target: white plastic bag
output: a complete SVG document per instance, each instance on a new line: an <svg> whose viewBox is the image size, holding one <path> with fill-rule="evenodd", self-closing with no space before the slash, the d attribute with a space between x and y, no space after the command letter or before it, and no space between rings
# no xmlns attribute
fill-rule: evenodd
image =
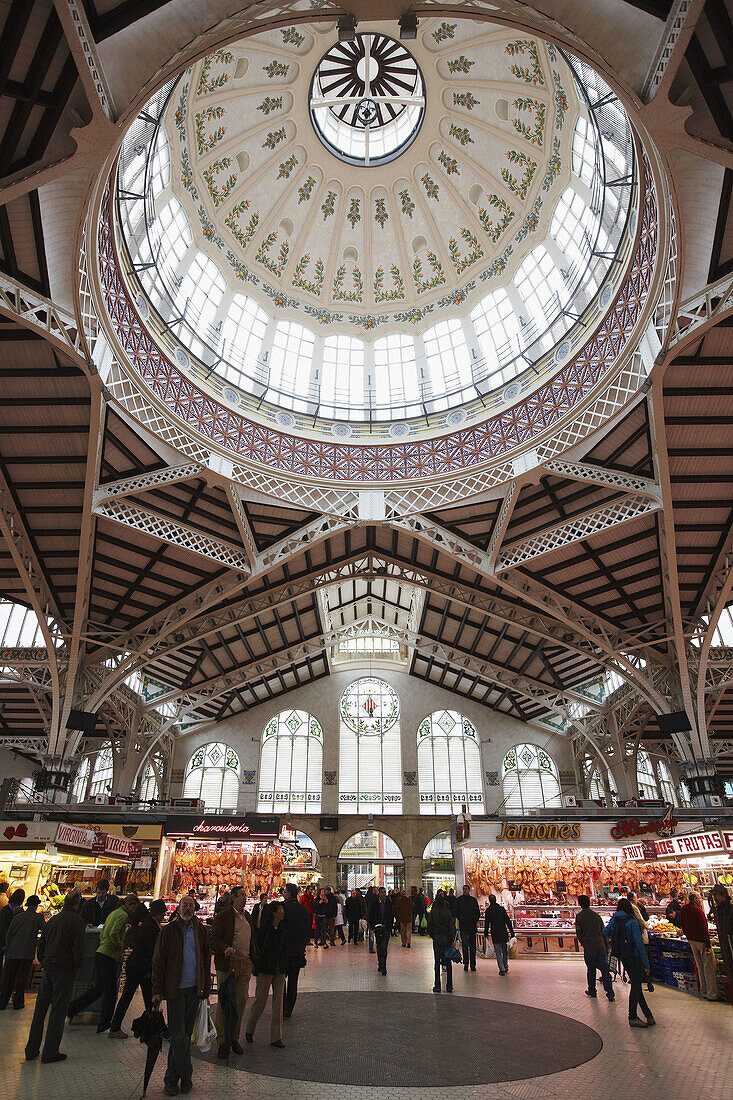
<svg viewBox="0 0 733 1100"><path fill-rule="evenodd" d="M192 1038L192 1043L203 1053L208 1052L216 1037L216 1031L213 1022L210 1005L208 999L205 999L200 1002L197 1014L196 1021Z"/></svg>
<svg viewBox="0 0 733 1100"><path fill-rule="evenodd" d="M359 922L359 927L362 932L366 932L368 928L368 924L366 919L361 918Z"/></svg>
<svg viewBox="0 0 733 1100"><path fill-rule="evenodd" d="M515 935L511 936L508 942L508 949L511 949L516 945L517 939Z"/></svg>

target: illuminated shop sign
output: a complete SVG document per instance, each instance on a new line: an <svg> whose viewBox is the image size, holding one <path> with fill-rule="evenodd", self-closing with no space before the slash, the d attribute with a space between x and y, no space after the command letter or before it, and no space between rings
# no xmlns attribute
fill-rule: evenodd
<svg viewBox="0 0 733 1100"><path fill-rule="evenodd" d="M218 815L198 816L194 817L173 815L167 819L165 829L167 836L185 836L194 839L229 840L277 840L280 834L280 820L278 816L246 815L242 818L235 818Z"/></svg>
<svg viewBox="0 0 733 1100"><path fill-rule="evenodd" d="M657 821L651 820L643 823L638 817L619 821L611 828L611 837L616 840L621 840L654 833L658 836L669 836L673 834L678 826L678 822L671 813Z"/></svg>
<svg viewBox="0 0 733 1100"><path fill-rule="evenodd" d="M500 834L496 837L497 841L541 842L578 840L581 835L581 825L576 822L551 822L533 823L506 821L502 821Z"/></svg>

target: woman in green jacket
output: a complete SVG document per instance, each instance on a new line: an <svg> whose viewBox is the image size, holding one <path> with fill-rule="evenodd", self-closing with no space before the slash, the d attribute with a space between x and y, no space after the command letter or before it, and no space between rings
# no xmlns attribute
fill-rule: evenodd
<svg viewBox="0 0 733 1100"><path fill-rule="evenodd" d="M93 985L88 991L70 1003L67 1010L68 1019L72 1023L74 1017L96 1001L101 995L102 1001L97 1032L102 1033L109 1029L113 1014L116 1000L120 963L127 926L140 903L136 895L128 895L125 899L124 904L109 914L102 929L94 962Z"/></svg>
<svg viewBox="0 0 733 1100"><path fill-rule="evenodd" d="M428 933L432 939L433 943L435 970L435 979L433 992L441 992L441 966L446 965L446 992L453 992L452 971L452 964L450 959L446 959L445 955L446 949L452 945L455 939L456 931L454 918L448 906L444 890L438 890L435 899L427 917Z"/></svg>

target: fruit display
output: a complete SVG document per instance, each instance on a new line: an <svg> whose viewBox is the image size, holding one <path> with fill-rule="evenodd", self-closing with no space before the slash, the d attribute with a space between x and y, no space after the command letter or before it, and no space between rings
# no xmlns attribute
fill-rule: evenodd
<svg viewBox="0 0 733 1100"><path fill-rule="evenodd" d="M526 898L547 899L557 895L556 882L565 882L565 895L598 894L598 887L619 886L638 891L642 883L659 896L668 895L670 886L683 886L683 873L678 867L661 864L641 864L624 862L616 851L612 854L603 850L577 849L550 849L532 852L519 849L483 849L473 848L466 851L466 880L479 896L487 896L491 893L499 894L512 880L523 891Z"/></svg>
<svg viewBox="0 0 733 1100"><path fill-rule="evenodd" d="M268 893L277 892L283 884L283 861L280 846L275 844L257 845L240 844L218 845L203 843L177 849L174 858L174 867L171 890L176 895L198 886L230 886L243 883L248 894Z"/></svg>

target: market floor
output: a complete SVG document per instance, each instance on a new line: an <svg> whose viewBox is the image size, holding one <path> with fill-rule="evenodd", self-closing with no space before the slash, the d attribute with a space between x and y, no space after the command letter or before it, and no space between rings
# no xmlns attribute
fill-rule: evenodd
<svg viewBox="0 0 733 1100"><path fill-rule="evenodd" d="M584 969L581 958L521 958L510 965L509 977L499 977L495 961L479 959L476 975L455 969L454 994L432 994L432 953L429 942L418 937L408 952L391 940L387 978L376 973L376 958L359 945L308 951L308 966L301 975L300 997L292 1020L285 1022L285 1052L269 1047L269 1011L260 1020L253 1047L227 1067L201 1056L194 1059L194 1098L232 1096L363 1100L365 1085L378 1100L398 1094L408 1100L445 1100L459 1088L463 1097L540 1100L581 1094L589 1098L628 1094L654 1100L703 1092L708 1100L729 1100L733 1093L733 1008L662 987L649 995L659 1026L650 1030L631 1030L627 1022L627 987L617 983L617 1003L584 997ZM8 1009L0 1015L0 1073L5 1095L31 1100L50 1094L60 1100L136 1100L141 1094L145 1049L132 1038L123 1042L96 1035L93 1026L67 1026L61 1048L70 1056L63 1064L24 1063L23 1054L34 998L29 996L23 1013ZM150 1099L162 1096L165 1046L147 1092ZM135 1001L126 1022L137 1014Z"/></svg>

